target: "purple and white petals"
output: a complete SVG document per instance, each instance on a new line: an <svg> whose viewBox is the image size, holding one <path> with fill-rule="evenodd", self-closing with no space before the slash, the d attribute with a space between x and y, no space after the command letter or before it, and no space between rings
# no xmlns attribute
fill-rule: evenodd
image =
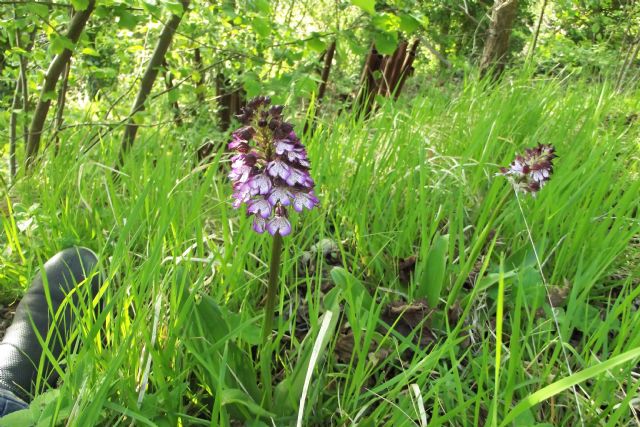
<svg viewBox="0 0 640 427"><path fill-rule="evenodd" d="M294 150L294 145L292 144L287 140L280 140L275 142L275 151L277 155L282 155L286 152L290 152L290 151Z"/></svg>
<svg viewBox="0 0 640 427"><path fill-rule="evenodd" d="M247 211L250 214L255 214L260 216L265 219L270 217L272 212L272 206L267 200L263 199L253 199L248 202L248 206Z"/></svg>
<svg viewBox="0 0 640 427"><path fill-rule="evenodd" d="M254 216L252 227L252 229L256 232L260 234L264 233L264 232L266 228L266 220L263 218L259 216Z"/></svg>
<svg viewBox="0 0 640 427"><path fill-rule="evenodd" d="M287 206L291 203L290 199L292 196L290 191L285 187L278 186L273 188L273 189L269 195L267 200L274 206L275 206L279 203L284 206Z"/></svg>
<svg viewBox="0 0 640 427"><path fill-rule="evenodd" d="M292 206L298 212L302 212L305 208L310 210L317 205L319 201L312 192L308 193L300 192L295 192L294 194Z"/></svg>
<svg viewBox="0 0 640 427"><path fill-rule="evenodd" d="M303 186L307 186L307 182L309 177L307 173L291 167L291 172L289 176L285 180L288 185L292 186L299 185Z"/></svg>
<svg viewBox="0 0 640 427"><path fill-rule="evenodd" d="M254 176L247 182L250 188L257 191L256 195L257 194L263 195L268 194L272 187L272 182L270 178L264 173L259 174Z"/></svg>
<svg viewBox="0 0 640 427"><path fill-rule="evenodd" d="M232 169L232 170L228 176L230 180L237 182L244 183L248 180L253 170L253 167L243 165L238 167Z"/></svg>
<svg viewBox="0 0 640 427"><path fill-rule="evenodd" d="M270 234L275 236L277 232L283 237L291 233L291 225L289 221L286 217L282 216L275 216L269 220L266 225L267 229Z"/></svg>
<svg viewBox="0 0 640 427"><path fill-rule="evenodd" d="M280 159L275 159L268 164L267 168L267 172L273 177L279 177L283 179L287 179L291 174L292 169L290 166Z"/></svg>

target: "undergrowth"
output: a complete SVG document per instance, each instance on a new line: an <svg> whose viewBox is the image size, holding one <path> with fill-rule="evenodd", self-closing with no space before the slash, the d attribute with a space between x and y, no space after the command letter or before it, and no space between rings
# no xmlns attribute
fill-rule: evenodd
<svg viewBox="0 0 640 427"><path fill-rule="evenodd" d="M303 407L303 425L550 425L624 425L637 419L638 370L631 361L640 359L638 261L640 183L638 179L638 124L626 119L640 107L632 97L622 99L606 87L550 81L512 82L491 89L471 82L455 93L430 90L383 105L366 122L347 114L322 120L306 139L321 207L293 219L294 231L285 241L274 343L273 373L276 401L269 409L260 404L257 357L270 239L250 232L251 220L231 208L225 139L214 138L218 145L207 165L195 165L193 152L214 131L205 127L144 129L119 174L112 170L118 147L117 131L89 150L90 127L68 136L59 156L48 154L33 177L21 178L6 198L3 214L2 293L7 297L22 292L40 264L60 248L79 243L99 253L105 280L94 311L79 311L78 339L66 349L62 386L41 396L28 415L79 425L296 425L304 383L309 383ZM495 174L525 147L553 143L558 155L553 178L535 197L514 193L507 181Z"/></svg>

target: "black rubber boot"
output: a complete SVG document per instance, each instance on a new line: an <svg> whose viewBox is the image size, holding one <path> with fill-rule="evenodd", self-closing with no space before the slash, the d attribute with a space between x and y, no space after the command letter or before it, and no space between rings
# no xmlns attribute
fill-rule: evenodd
<svg viewBox="0 0 640 427"><path fill-rule="evenodd" d="M48 348L54 358L58 360L62 348L66 344L73 319L73 311L70 302L77 306L79 298L83 298L84 304L90 304L90 299L98 292L100 284L99 275L94 270L98 260L93 252L85 248L69 248L60 252L45 263L43 271L39 272L17 307L15 316L0 345L0 388L9 391L27 403L36 392L35 385L38 374L38 366L44 353L38 335L45 341L51 328L55 328L49 341ZM45 356L41 377L51 386L55 386L58 376L52 368L49 358ZM62 311L55 317L60 306L71 291L74 291L71 298L65 305Z"/></svg>

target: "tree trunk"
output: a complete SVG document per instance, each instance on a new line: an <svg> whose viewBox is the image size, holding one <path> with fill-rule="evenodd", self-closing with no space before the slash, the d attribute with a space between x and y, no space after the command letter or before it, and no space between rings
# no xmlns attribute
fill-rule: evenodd
<svg viewBox="0 0 640 427"><path fill-rule="evenodd" d="M173 77L169 69L168 64L165 59L163 63L164 71L165 86L167 91L167 95L171 100L172 94L173 89L174 91ZM175 101L170 101L170 107L172 111L175 125L179 127L182 127L184 123L183 123L181 110L177 99L173 100Z"/></svg>
<svg viewBox="0 0 640 427"><path fill-rule="evenodd" d="M635 48L633 43L630 44L629 49L619 74L618 74L614 88L618 92L622 92L623 87L625 78L628 71L637 58L640 51L640 37L635 42Z"/></svg>
<svg viewBox="0 0 640 427"><path fill-rule="evenodd" d="M330 45L326 52L324 56L324 64L321 77L321 83L319 87L318 95L317 99L319 103L323 98L325 94L329 76L333 59L335 53L336 45L335 39Z"/></svg>
<svg viewBox="0 0 640 427"><path fill-rule="evenodd" d="M416 57L416 56L420 41L420 39L416 39L413 44L410 50L403 63L397 86L394 93L394 99L397 100L407 79L413 72L413 63Z"/></svg>
<svg viewBox="0 0 640 427"><path fill-rule="evenodd" d="M64 111L66 100L66 94L68 87L68 82L71 66L71 60L69 60L66 65L63 77L62 84L59 91L57 101L57 106L55 118L54 123L54 133L52 140L54 143L54 152L57 156L60 148L59 135L63 123Z"/></svg>
<svg viewBox="0 0 640 427"><path fill-rule="evenodd" d="M63 71L72 54L71 50L65 48L62 52L55 57L48 68L42 87L40 97L32 118L26 150L26 156L25 169L29 169L35 160L39 150L41 136L47 115L51 102L51 93L54 92L59 78ZM89 4L85 10L75 12L71 20L66 36L69 40L75 44L78 40L95 6L95 0L89 0Z"/></svg>
<svg viewBox="0 0 640 427"><path fill-rule="evenodd" d="M225 131L230 127L231 121L231 115L232 113L230 109L231 102L230 83L221 72L216 75L216 98L218 106L218 110L219 126L221 130Z"/></svg>
<svg viewBox="0 0 640 427"><path fill-rule="evenodd" d="M506 56L509 44L509 39L518 8L518 0L496 0L492 10L491 19L488 36L485 43L480 63L480 68L481 76L485 76L490 70L493 70L493 78L498 78L506 66Z"/></svg>
<svg viewBox="0 0 640 427"><path fill-rule="evenodd" d="M28 115L29 107L29 92L27 76L27 60L21 55L20 62L20 75L19 75L21 86L22 94L22 98L23 132L23 141L25 145L28 141L29 131ZM30 51L34 43L35 31L31 35L31 41L27 51L28 52Z"/></svg>
<svg viewBox="0 0 640 427"><path fill-rule="evenodd" d="M391 70L391 73L388 79L389 86L387 90L387 94L391 94L395 93L400 78L401 72L406 61L407 55L408 42L403 41L399 46L395 55L394 56L393 66Z"/></svg>
<svg viewBox="0 0 640 427"><path fill-rule="evenodd" d="M527 60L530 61L532 60L534 55L538 40L542 22L544 18L544 14L547 6L548 0L544 0L542 6L535 30L533 39L532 44L527 56L528 56Z"/></svg>
<svg viewBox="0 0 640 427"><path fill-rule="evenodd" d="M382 68L383 64L383 56L375 49L375 45L372 43L370 51L365 61L360 81L359 89L356 98L355 106L357 115L364 113L367 115L374 100L375 94L377 91L376 79L374 73Z"/></svg>
<svg viewBox="0 0 640 427"><path fill-rule="evenodd" d="M200 47L194 49L194 61L196 72L197 70L199 74L199 78L196 84L196 95L199 108L205 102L204 69Z"/></svg>
<svg viewBox="0 0 640 427"><path fill-rule="evenodd" d="M173 15L169 18L160 35L153 53L142 78L139 90L131 109L122 140L117 167L122 166L126 154L133 144L139 127L135 120L135 115L140 111L144 110L144 105L147 98L150 93L157 76L159 68L161 67L175 32L183 16ZM189 0L181 0L185 14L189 5Z"/></svg>
<svg viewBox="0 0 640 427"><path fill-rule="evenodd" d="M326 89L336 47L336 42L334 39L326 51L322 53L321 59L324 62L321 74L321 82L318 91L318 95L316 99L316 108L313 109L313 113L307 120L303 129L303 134L307 134L312 125L317 113L317 109L323 98L326 92Z"/></svg>
<svg viewBox="0 0 640 427"><path fill-rule="evenodd" d="M10 174L12 180L15 178L17 169L15 156L17 135L16 136L17 126L17 111L21 92L22 80L20 76L16 79L16 86L11 107L11 111L9 123L9 152Z"/></svg>

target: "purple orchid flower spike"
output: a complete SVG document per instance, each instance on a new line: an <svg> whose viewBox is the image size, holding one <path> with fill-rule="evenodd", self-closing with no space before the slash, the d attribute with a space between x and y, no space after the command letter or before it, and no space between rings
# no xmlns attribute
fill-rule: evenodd
<svg viewBox="0 0 640 427"><path fill-rule="evenodd" d="M550 144L540 144L533 148L526 149L524 155L517 155L514 161L507 167L500 168L500 175L506 176L512 183L516 191L521 191L525 193L530 193L534 195L550 180L553 172L553 161L557 156L555 153L555 148Z"/></svg>
<svg viewBox="0 0 640 427"><path fill-rule="evenodd" d="M238 153L232 158L232 169L229 176L234 188L234 207L238 208L243 204L247 204L247 214L253 217L253 230L261 234L266 230L273 235L287 236L292 228L288 216L287 207L292 207L298 212L315 207L319 202L313 190L315 184L310 175L310 165L305 147L295 133L291 124L283 120L282 113L284 107L279 105L271 106L269 97L260 96L249 101L238 117L244 126L233 132L228 148Z"/></svg>

